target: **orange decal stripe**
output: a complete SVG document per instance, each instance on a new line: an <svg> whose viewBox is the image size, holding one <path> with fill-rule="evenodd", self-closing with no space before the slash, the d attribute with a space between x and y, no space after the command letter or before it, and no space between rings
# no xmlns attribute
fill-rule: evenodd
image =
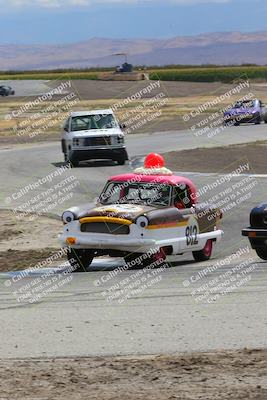
<svg viewBox="0 0 267 400"><path fill-rule="evenodd" d="M132 223L132 221L120 218L109 217L101 216L97 216L95 217L86 217L79 220L80 224L89 223L101 222L108 223L112 223L124 225L131 225Z"/></svg>
<svg viewBox="0 0 267 400"><path fill-rule="evenodd" d="M188 222L189 221L184 221L177 223L178 222L170 223L160 224L154 225L150 225L146 228L150 230L161 229L172 228L179 227L183 227L187 226Z"/></svg>

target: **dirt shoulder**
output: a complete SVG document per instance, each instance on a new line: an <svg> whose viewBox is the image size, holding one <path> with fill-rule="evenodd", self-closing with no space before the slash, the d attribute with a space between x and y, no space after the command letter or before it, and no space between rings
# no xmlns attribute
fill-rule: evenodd
<svg viewBox="0 0 267 400"><path fill-rule="evenodd" d="M249 173L254 174L267 174L266 163L267 141L259 141L253 143L210 148L202 148L175 152L171 152L164 154L168 167L175 171L188 171L213 173L225 173L232 172L239 163L250 163L250 169Z"/></svg>
<svg viewBox="0 0 267 400"><path fill-rule="evenodd" d="M136 400L140 399L159 400L175 399L184 400L265 400L267 396L267 350L245 350L241 351L187 354L170 356L158 356L130 357L57 359L31 360L0 360L1 397L15 400L56 399L66 399L79 400L83 399L112 400Z"/></svg>
<svg viewBox="0 0 267 400"><path fill-rule="evenodd" d="M7 210L0 210L1 225L0 226L0 272L5 272L24 269L34 265L47 258L52 254L56 252L60 247L57 238L58 235L62 229L61 221L44 216L39 216L30 221L29 215L28 217L20 218L11 211Z"/></svg>

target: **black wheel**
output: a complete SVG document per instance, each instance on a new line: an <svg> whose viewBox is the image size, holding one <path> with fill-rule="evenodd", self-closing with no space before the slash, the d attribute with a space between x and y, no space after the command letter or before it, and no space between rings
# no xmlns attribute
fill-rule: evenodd
<svg viewBox="0 0 267 400"><path fill-rule="evenodd" d="M71 267L75 268L74 272L86 272L86 270L91 264L93 260L94 256L94 255L90 250L82 249L70 249L67 254L67 257Z"/></svg>
<svg viewBox="0 0 267 400"><path fill-rule="evenodd" d="M240 124L240 122L236 120L235 119L234 126L239 126Z"/></svg>
<svg viewBox="0 0 267 400"><path fill-rule="evenodd" d="M157 268L161 267L166 264L166 255L163 249L160 249L158 252L150 256L147 256L146 253L129 253L124 259L128 267L128 269L139 268L144 268L153 266L153 267Z"/></svg>
<svg viewBox="0 0 267 400"><path fill-rule="evenodd" d="M64 161L65 163L69 163L69 159L67 154L65 152L64 155Z"/></svg>
<svg viewBox="0 0 267 400"><path fill-rule="evenodd" d="M255 124L257 125L261 124L261 118L260 117L256 119Z"/></svg>
<svg viewBox="0 0 267 400"><path fill-rule="evenodd" d="M121 160L117 160L118 165L125 165L126 161L125 159L119 159Z"/></svg>
<svg viewBox="0 0 267 400"><path fill-rule="evenodd" d="M208 240L203 250L198 251L194 251L193 254L193 258L194 256L195 261L200 262L209 260L211 257L213 248L213 244L212 240Z"/></svg>
<svg viewBox="0 0 267 400"><path fill-rule="evenodd" d="M255 250L257 254L261 259L266 260L267 260L267 249L257 248Z"/></svg>
<svg viewBox="0 0 267 400"><path fill-rule="evenodd" d="M267 124L267 120L264 120L264 123Z"/></svg>
<svg viewBox="0 0 267 400"><path fill-rule="evenodd" d="M124 260L127 265L128 269L141 268L143 265L142 260L143 256L142 253L129 253L128 255L124 257Z"/></svg>
<svg viewBox="0 0 267 400"><path fill-rule="evenodd" d="M75 168L79 167L79 161L77 160L70 159L72 160L69 160L71 167L71 168Z"/></svg>

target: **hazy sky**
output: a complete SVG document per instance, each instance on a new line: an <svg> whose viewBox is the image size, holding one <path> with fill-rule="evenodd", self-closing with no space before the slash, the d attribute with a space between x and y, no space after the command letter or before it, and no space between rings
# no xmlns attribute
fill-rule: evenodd
<svg viewBox="0 0 267 400"><path fill-rule="evenodd" d="M191 35L208 32L235 31L249 32L267 30L267 0L0 0L0 44L7 43L23 43L27 44L40 43L66 43L86 40L93 37L122 38L144 37L151 38L164 38L179 35Z"/></svg>

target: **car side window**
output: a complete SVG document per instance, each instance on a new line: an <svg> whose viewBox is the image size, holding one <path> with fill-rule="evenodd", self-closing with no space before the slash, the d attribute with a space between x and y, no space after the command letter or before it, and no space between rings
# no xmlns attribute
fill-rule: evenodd
<svg viewBox="0 0 267 400"><path fill-rule="evenodd" d="M174 187L173 196L173 202L174 206L180 209L189 208L193 207L192 206L192 202L190 198L190 190L187 185L181 184L182 185L177 185Z"/></svg>

